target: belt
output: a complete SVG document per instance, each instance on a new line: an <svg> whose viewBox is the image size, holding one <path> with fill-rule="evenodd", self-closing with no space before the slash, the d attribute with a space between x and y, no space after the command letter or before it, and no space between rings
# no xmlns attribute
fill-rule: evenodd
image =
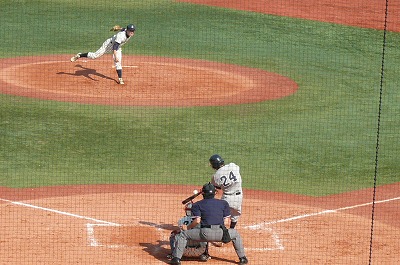
<svg viewBox="0 0 400 265"><path fill-rule="evenodd" d="M241 192L238 192L229 194L224 192L223 194L226 195L241 195Z"/></svg>
<svg viewBox="0 0 400 265"><path fill-rule="evenodd" d="M214 229L221 228L221 225L201 225L201 228L210 228Z"/></svg>

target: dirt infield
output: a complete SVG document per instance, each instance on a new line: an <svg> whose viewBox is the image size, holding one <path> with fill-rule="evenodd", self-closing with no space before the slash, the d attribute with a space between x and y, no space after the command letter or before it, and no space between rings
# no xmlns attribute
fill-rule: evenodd
<svg viewBox="0 0 400 265"><path fill-rule="evenodd" d="M134 56L124 56L124 77L126 84L122 85L117 84L116 79L117 75L108 55L96 60L85 60L81 59L73 63L69 61L69 55L60 55L58 56L9 58L0 60L2 67L0 71L0 92L16 95L51 100L75 102L93 104L143 106L206 106L227 105L258 102L279 98L293 94L298 89L298 85L287 77L257 69L206 61L174 58Z"/></svg>
<svg viewBox="0 0 400 265"><path fill-rule="evenodd" d="M183 213L180 201L196 187L190 186L140 185L103 185L48 187L22 189L0 188L0 213L2 224L0 228L0 264L162 264L167 263L169 233ZM8 94L52 100L97 104L149 106L208 106L258 102L290 95L297 91L297 84L285 77L259 70L237 66L200 61L166 58L125 56L126 86L116 85L115 71L109 63L109 58L90 61L69 62L67 55L43 57L26 57L1 60L0 91ZM237 228L243 236L247 254L251 264L369 264L372 206L372 189L353 192L318 198L263 191L245 190L244 213ZM292 7L279 1L240 1L246 6L233 6L237 1L200 0L202 4L220 5L252 11L382 29L384 1L328 1L299 1ZM400 264L400 183L378 187L374 215L372 264ZM211 247L210 252L213 257L207 264L234 264L237 259L230 244L221 248ZM399 16L391 15L400 9L398 2L391 1L389 29L395 31L400 29ZM183 264L202 264L198 261L188 261ZM208 75L210 81L204 83L203 76Z"/></svg>
<svg viewBox="0 0 400 265"><path fill-rule="evenodd" d="M383 30L385 23L385 14L386 0L375 0L371 1L361 0L334 0L315 0L293 1L254 0L248 1L207 0L178 0L178 2L185 2L236 9L241 10L298 18L354 26L364 28L369 28ZM400 32L400 1L391 0L388 4L387 29L396 32Z"/></svg>
<svg viewBox="0 0 400 265"><path fill-rule="evenodd" d="M164 264L168 262L166 256L169 251L168 235L184 212L180 201L196 187L192 186L140 185L104 185L88 186L45 187L32 189L20 189L0 188L0 214L2 218L0 246L0 264L140 264ZM247 255L253 264L368 264L371 227L372 189L318 198L263 191L245 190L244 214L237 228L243 236ZM375 215L373 250L373 264L399 264L400 210L400 183L378 187ZM210 251L213 258L206 264L234 264L237 260L232 246L229 244L221 248L211 247ZM183 264L201 264L201 261L188 261Z"/></svg>

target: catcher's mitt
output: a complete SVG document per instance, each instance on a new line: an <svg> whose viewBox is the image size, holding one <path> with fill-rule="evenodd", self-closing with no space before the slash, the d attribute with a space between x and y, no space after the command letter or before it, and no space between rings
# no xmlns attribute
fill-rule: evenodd
<svg viewBox="0 0 400 265"><path fill-rule="evenodd" d="M110 30L111 31L119 31L123 28L121 27L122 26L117 25L113 26Z"/></svg>

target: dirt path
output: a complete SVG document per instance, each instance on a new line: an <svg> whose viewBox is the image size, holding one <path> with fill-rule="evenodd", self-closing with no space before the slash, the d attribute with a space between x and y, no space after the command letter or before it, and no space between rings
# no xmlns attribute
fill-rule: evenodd
<svg viewBox="0 0 400 265"><path fill-rule="evenodd" d="M375 0L371 1L361 0L334 0L318 0L296 1L250 0L252 1L205 0L178 0L178 2L185 2L243 10L268 14L313 20L353 26L365 28L384 30L386 0ZM388 11L387 29L396 32L400 32L400 1L394 0L389 0Z"/></svg>
<svg viewBox="0 0 400 265"><path fill-rule="evenodd" d="M0 249L0 260L5 264L125 264L136 262L143 264L164 264L168 261L165 257L169 251L168 236L179 218L184 214L180 201L196 187L192 186L142 185L97 185L95 186L76 186L46 187L31 189L18 189L0 188L0 214L2 218ZM360 191L318 198L273 192L245 190L244 214L239 224L238 229L244 238L247 255L253 264L368 264L371 223L371 207L372 189ZM400 184L378 187L375 219L373 248L374 264L398 264L400 247L398 241L400 234ZM231 264L238 261L230 244L221 248L212 247L210 251L213 257L207 264ZM199 261L188 261L184 264L199 264Z"/></svg>

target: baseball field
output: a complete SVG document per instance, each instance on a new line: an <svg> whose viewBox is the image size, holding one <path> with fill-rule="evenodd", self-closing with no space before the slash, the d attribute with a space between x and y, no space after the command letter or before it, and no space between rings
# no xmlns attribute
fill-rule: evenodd
<svg viewBox="0 0 400 265"><path fill-rule="evenodd" d="M1 40L0 52L0 264L166 264L169 251L169 233L184 213L180 202L209 180L213 172L207 160L214 152L240 165L244 190L243 214L236 229L243 235L247 256L252 264L399 264L400 208L400 166L399 162L400 94L400 3L394 0L314 1L140 0L123 1L45 0L0 0ZM131 23L137 26L136 34L123 48L123 70L125 85L118 84L110 53L96 60L83 58L71 63L70 58L78 52L96 51L113 33L109 29L116 24L123 26ZM233 264L238 261L230 243L221 248L211 247L209 264ZM199 264L198 260L184 260L182 264Z"/></svg>

